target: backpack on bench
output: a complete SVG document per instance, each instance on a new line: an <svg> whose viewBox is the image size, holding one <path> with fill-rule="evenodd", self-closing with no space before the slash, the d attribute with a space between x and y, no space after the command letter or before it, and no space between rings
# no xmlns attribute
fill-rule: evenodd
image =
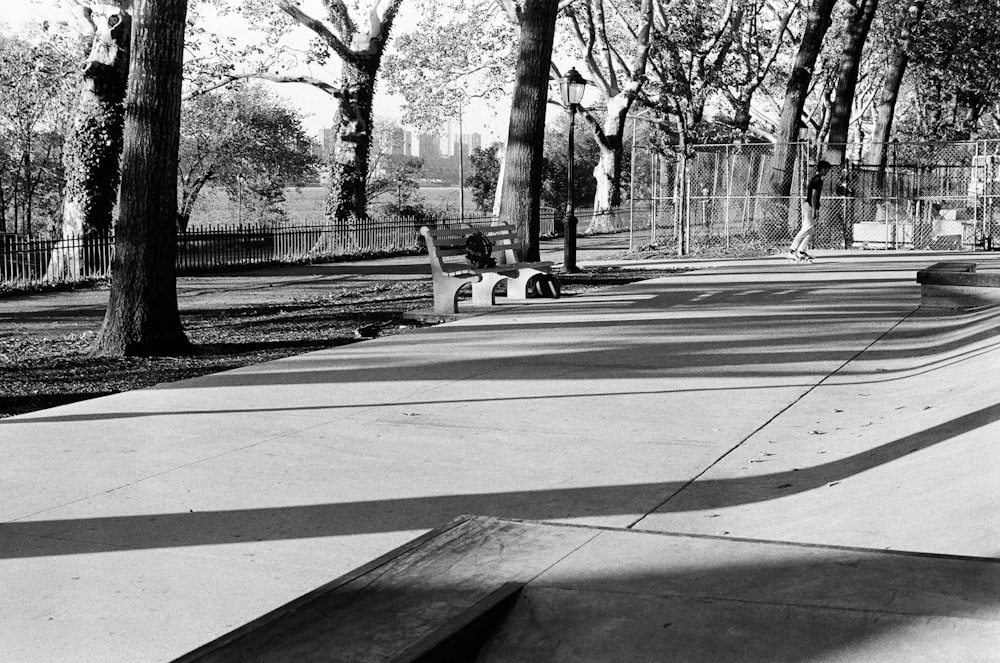
<svg viewBox="0 0 1000 663"><path fill-rule="evenodd" d="M477 232L468 236L465 243L466 257L472 267L479 269L493 267L497 264L496 259L492 256L493 248L493 243L486 235L481 232Z"/></svg>

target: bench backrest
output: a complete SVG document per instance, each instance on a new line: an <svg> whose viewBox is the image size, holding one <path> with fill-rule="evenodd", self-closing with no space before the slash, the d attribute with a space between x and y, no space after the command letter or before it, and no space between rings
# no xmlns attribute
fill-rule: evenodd
<svg viewBox="0 0 1000 663"><path fill-rule="evenodd" d="M466 260L466 239L475 232L481 232L493 242L493 255L503 254L503 263L512 265L520 260L519 255L521 248L518 240L516 226L509 224L500 224L481 227L459 226L436 228L422 227L420 231L425 238L433 270L452 271L461 268L470 268Z"/></svg>

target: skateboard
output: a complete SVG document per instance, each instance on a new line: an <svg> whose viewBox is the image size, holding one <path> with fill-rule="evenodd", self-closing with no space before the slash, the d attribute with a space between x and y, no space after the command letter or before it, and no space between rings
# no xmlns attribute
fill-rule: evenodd
<svg viewBox="0 0 1000 663"><path fill-rule="evenodd" d="M813 257L807 254L794 254L790 253L786 255L787 259L792 262L797 264L806 263L813 263Z"/></svg>

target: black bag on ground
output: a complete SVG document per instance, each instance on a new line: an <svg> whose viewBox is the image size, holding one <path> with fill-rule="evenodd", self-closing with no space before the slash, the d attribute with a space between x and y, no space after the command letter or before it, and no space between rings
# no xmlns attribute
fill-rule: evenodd
<svg viewBox="0 0 1000 663"><path fill-rule="evenodd" d="M528 292L529 296L543 298L551 298L558 299L561 295L561 284L556 276L549 274L540 274L531 278L528 283Z"/></svg>
<svg viewBox="0 0 1000 663"><path fill-rule="evenodd" d="M481 232L477 232L468 236L465 243L466 253L466 257L472 267L479 269L491 267L495 267L497 263L495 258L492 256L493 246L493 242L485 235Z"/></svg>

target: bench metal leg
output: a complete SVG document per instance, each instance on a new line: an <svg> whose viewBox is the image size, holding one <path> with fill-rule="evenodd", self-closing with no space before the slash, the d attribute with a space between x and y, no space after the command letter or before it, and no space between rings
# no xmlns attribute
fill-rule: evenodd
<svg viewBox="0 0 1000 663"><path fill-rule="evenodd" d="M547 273L533 268L524 269L520 269L517 277L509 280L507 284L507 299L523 300L528 298L528 284L531 278L537 275Z"/></svg>
<svg viewBox="0 0 1000 663"><path fill-rule="evenodd" d="M496 285L509 277L494 273L482 274L482 280L472 285L472 305L478 307L489 307L495 305L495 289Z"/></svg>
<svg viewBox="0 0 1000 663"><path fill-rule="evenodd" d="M469 283L473 283L474 289L479 277L461 279L452 277L445 277L441 279L435 279L433 283L433 289L434 309L435 313L439 313L454 314L458 312L458 298L459 290L465 285Z"/></svg>

